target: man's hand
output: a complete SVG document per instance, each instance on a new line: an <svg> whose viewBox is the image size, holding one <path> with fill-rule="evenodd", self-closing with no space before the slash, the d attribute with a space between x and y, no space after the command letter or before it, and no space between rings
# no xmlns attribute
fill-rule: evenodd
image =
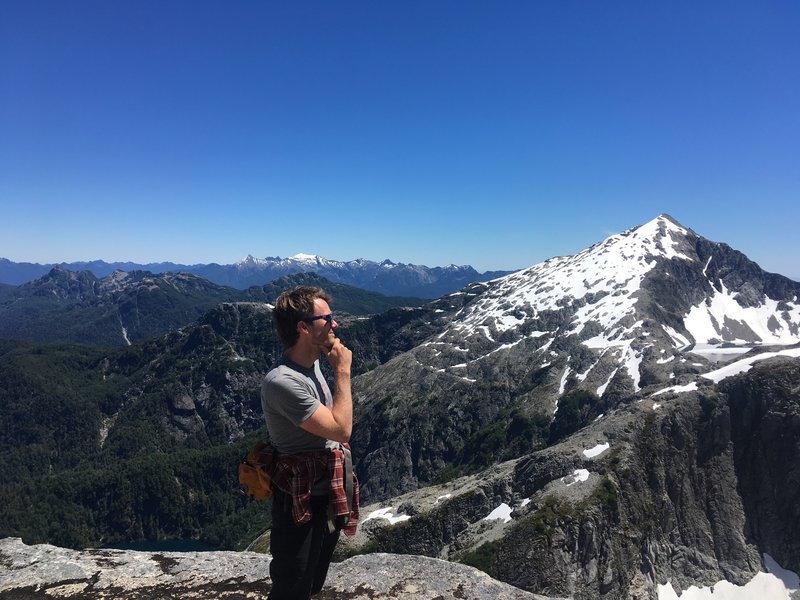
<svg viewBox="0 0 800 600"><path fill-rule="evenodd" d="M334 338L333 344L325 354L332 368L336 375L345 374L349 375L351 371L352 355L352 351L345 346L339 338Z"/></svg>

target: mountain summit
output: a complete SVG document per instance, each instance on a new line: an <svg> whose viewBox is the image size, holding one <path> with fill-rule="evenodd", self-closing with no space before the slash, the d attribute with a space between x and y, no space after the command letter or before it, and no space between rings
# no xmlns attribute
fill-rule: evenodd
<svg viewBox="0 0 800 600"><path fill-rule="evenodd" d="M781 276L766 273L740 253L723 244L707 241L665 214L647 223L613 236L571 257L557 257L469 291L477 296L453 318L451 325L431 344L440 354L455 347L458 363L439 365L477 376L471 367L491 352L508 351L517 344L534 350L541 364L553 362L552 344L574 348L562 373L563 385L570 379L596 382L595 392L600 396L618 372L623 371L636 391L647 385L668 382L670 373L659 365L667 365L685 350L699 353L743 351L760 345L800 343L800 285Z"/></svg>
<svg viewBox="0 0 800 600"><path fill-rule="evenodd" d="M366 497L400 493L438 477L437 469L446 455L478 468L475 456L486 462L499 458L501 451L485 447L486 437L506 432L502 453L511 454L508 436L515 426L568 418L558 412L565 397L579 392L596 397L594 410L583 409L582 420L640 395L678 385L695 386L703 382L701 375L715 369L717 361L772 345L800 344L800 284L768 272L725 244L708 241L665 214L647 223L612 236L573 256L557 257L501 278L472 285L429 305L428 325L431 335L417 346L356 380L355 392L375 429L360 422L355 448L366 448L363 492ZM387 428L376 416L375 399L390 399L376 414L407 414L415 426L413 430L398 422ZM408 445L409 461L390 464L384 442L391 447ZM527 445L546 433L526 433ZM448 422L447 436L436 430L440 422ZM420 398L431 399L423 407Z"/></svg>

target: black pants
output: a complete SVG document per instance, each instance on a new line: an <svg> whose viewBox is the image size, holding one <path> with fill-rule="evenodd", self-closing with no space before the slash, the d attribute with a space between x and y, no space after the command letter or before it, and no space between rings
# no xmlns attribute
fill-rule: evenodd
<svg viewBox="0 0 800 600"><path fill-rule="evenodd" d="M312 520L301 527L295 525L292 514L292 497L276 489L273 497L270 548L272 559L270 570L272 589L269 595L269 600L308 600L310 595L320 591L325 581L334 549L339 537L339 530L328 534L327 516L328 496L311 496Z"/></svg>

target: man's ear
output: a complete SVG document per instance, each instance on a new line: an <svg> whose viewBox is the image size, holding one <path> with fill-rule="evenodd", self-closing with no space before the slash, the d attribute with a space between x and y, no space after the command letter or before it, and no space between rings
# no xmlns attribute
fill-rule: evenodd
<svg viewBox="0 0 800 600"><path fill-rule="evenodd" d="M308 325L306 322L302 321L298 321L297 326L297 331L299 335L301 335L308 332Z"/></svg>

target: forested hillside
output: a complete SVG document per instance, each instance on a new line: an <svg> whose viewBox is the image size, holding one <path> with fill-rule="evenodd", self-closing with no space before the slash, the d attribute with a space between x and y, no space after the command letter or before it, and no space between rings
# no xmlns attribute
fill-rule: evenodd
<svg viewBox="0 0 800 600"><path fill-rule="evenodd" d="M311 285L323 287L336 297L338 310L354 315L370 315L395 307L420 306L424 300L407 297L392 297L332 282L311 272L292 274L263 285L242 290L215 284L198 276L184 273L164 273L156 275L145 271L124 272L119 270L99 280L89 271L71 271L58 267L39 279L16 287L0 285L0 337L43 343L59 342L88 344L104 346L122 346L163 334L191 323L220 303L242 301L272 303L282 290L299 285Z"/></svg>
<svg viewBox="0 0 800 600"><path fill-rule="evenodd" d="M0 343L0 429L3 433L0 445L0 502L5 507L0 516L0 536L16 535L30 542L44 542L73 547L146 539L200 539L218 547L235 548L245 544L268 524L268 512L263 505L249 504L237 489L236 471L239 460L259 434L257 370L255 361L265 362L258 345L247 349L252 359L233 358L224 339L208 323L184 332L111 353L87 346L40 346L8 341ZM241 401L244 392L251 409L247 433L229 424L224 403ZM229 377L251 380L242 390L228 382ZM204 398L190 409L195 392Z"/></svg>
<svg viewBox="0 0 800 600"><path fill-rule="evenodd" d="M261 379L283 351L272 324L270 308L262 302L222 303L191 325L123 348L62 344L41 345L0 339L0 488L0 536L21 536L27 543L46 542L65 546L80 547L138 540L195 539L222 548L241 548L268 527L268 503L249 503L237 488L237 467L241 458L256 439L266 439L259 397ZM423 308L395 309L370 317L357 317L342 311L340 334L354 352L354 372L363 372L415 346L431 329L441 309L435 304ZM353 292L334 296L334 309L367 310L370 297ZM294 276L284 284L315 283L313 278Z"/></svg>

